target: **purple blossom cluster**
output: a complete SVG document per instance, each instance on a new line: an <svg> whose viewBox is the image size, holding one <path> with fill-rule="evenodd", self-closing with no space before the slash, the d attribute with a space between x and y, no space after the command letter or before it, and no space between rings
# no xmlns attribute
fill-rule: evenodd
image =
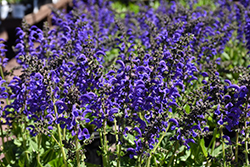
<svg viewBox="0 0 250 167"><path fill-rule="evenodd" d="M247 68L240 69L237 73L241 73L238 83L222 78L217 70L220 65L220 59L217 55L222 54L229 40L235 40L233 34L237 32L237 41L242 42L246 41L246 48L250 51L250 24L248 14L249 2L240 0L237 4L232 1L218 1L216 10L209 11L201 7L194 8L191 2L189 8L185 8L175 1L169 3L162 1L160 7L156 9L149 6L141 5L138 14L128 11L124 18L118 17L109 1L73 1L74 7L68 14L63 14L57 11L53 12L53 24L57 27L51 30L45 25L43 31L35 26L30 26L23 22L23 28L17 28L16 58L23 68L22 76L15 76L9 83L7 92L5 86L5 80L1 79L1 98L10 99L2 114L10 127L18 115L25 116L29 121L27 127L31 135L35 136L43 132L36 127L36 123L43 122L46 134L51 135L53 131L60 128L64 131L71 134L71 138L77 137L79 141L90 139L92 130L96 131L105 136L108 125L114 126L117 138L116 142L125 147L131 158L135 156L149 156L156 147L163 133L172 132L171 140L175 140L190 149L189 142L196 143L197 138L209 131L207 117L213 117L216 121L218 128L224 127L230 132L239 127L249 116L249 72ZM135 136L133 146L129 145L125 139L128 134ZM231 144L230 136L224 135L222 136ZM115 57L111 60L106 58L110 56ZM2 58L5 50L1 49ZM244 125L242 133L247 130ZM190 112L185 107L189 106Z"/></svg>

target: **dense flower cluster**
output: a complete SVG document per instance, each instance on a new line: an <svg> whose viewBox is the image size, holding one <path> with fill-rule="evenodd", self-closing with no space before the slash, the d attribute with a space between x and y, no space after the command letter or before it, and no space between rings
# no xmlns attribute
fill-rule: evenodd
<svg viewBox="0 0 250 167"><path fill-rule="evenodd" d="M221 129L225 128L230 132L240 127L243 133L247 130L246 124L242 126L249 116L249 70L243 67L234 69L233 73L240 74L239 83L234 83L220 75L221 58L215 56L222 54L229 41L246 42L246 48L250 51L250 36L249 5L248 1L240 1L236 3L230 0L217 2L217 7L213 12L201 7L194 7L195 2L190 3L188 8L184 8L181 4L174 1L170 3L162 1L160 6L156 9L149 6L140 6L139 13L127 12L124 17L117 17L116 11L112 9L111 3L107 1L74 1L74 8L67 15L54 10L53 23L57 28L51 30L45 25L43 30L23 23L23 28L17 28L16 58L23 68L23 75L14 77L8 86L8 93L4 86L5 80L1 80L1 98L11 99L9 104L5 107L3 115L10 127L18 115L25 116L29 121L26 127L34 137L40 133L52 135L52 131L56 129L60 133L60 128L70 134L70 140L76 136L80 141L90 139L93 129L104 136L108 134L107 129L108 125L116 129L109 128L109 131L115 131L117 143L124 146L126 151L132 159L135 155L143 157L152 155L164 132L172 132L171 140L175 140L190 149L190 142L194 143L209 131L208 117L213 117L216 121L216 128ZM133 145L129 144L125 138L129 135L135 136ZM228 144L232 144L230 137L225 134L221 137L226 140ZM42 131L38 126L40 121L43 125ZM102 143L105 148L105 136ZM6 51L1 49L1 56ZM237 38L232 34L237 32ZM197 91L197 84L201 85ZM0 62L6 63L5 59Z"/></svg>

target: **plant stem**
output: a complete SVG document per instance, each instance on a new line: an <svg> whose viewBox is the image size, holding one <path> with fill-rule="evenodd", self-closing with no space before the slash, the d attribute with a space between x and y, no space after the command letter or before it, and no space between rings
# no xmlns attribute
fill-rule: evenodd
<svg viewBox="0 0 250 167"><path fill-rule="evenodd" d="M42 165L40 161L40 153L39 149L40 151L41 139L41 134L38 134L36 137L36 139L38 146L37 160L37 161L40 167L42 167Z"/></svg>
<svg viewBox="0 0 250 167"><path fill-rule="evenodd" d="M174 145L175 145L177 141L175 141L171 146L168 151L164 157L165 158L161 161L160 166L163 166L163 164L168 155L172 149Z"/></svg>
<svg viewBox="0 0 250 167"><path fill-rule="evenodd" d="M3 67L1 65L0 69L0 73L3 80L4 78Z"/></svg>
<svg viewBox="0 0 250 167"><path fill-rule="evenodd" d="M146 167L150 167L151 159L152 158L151 153L147 161Z"/></svg>
<svg viewBox="0 0 250 167"><path fill-rule="evenodd" d="M158 165L156 157L154 157L154 161L155 167L158 167Z"/></svg>
<svg viewBox="0 0 250 167"><path fill-rule="evenodd" d="M137 165L137 167L141 167L141 163L140 162L141 156L138 156Z"/></svg>
<svg viewBox="0 0 250 167"><path fill-rule="evenodd" d="M156 149L158 148L162 141L165 136L166 136L171 124L170 122L165 132L160 138L158 143L157 144L150 153L150 155L147 161L147 167L150 167L150 163L152 155L151 157L151 155L155 153Z"/></svg>
<svg viewBox="0 0 250 167"><path fill-rule="evenodd" d="M78 147L78 139L77 135L75 135L75 139L76 151L77 167L80 167L80 159ZM75 130L76 132L77 128L75 125ZM83 160L83 162L84 162L84 161ZM85 166L85 165L84 164L84 166Z"/></svg>
<svg viewBox="0 0 250 167"><path fill-rule="evenodd" d="M62 152L65 165L67 167L67 160L65 152L63 146L62 142L62 138L59 124L57 124L57 128L58 132L60 145L59 145L61 149Z"/></svg>
<svg viewBox="0 0 250 167"><path fill-rule="evenodd" d="M26 151L26 140L27 142L26 137L26 130L27 124L25 116L22 116L24 121L24 129L22 134L23 140L23 144ZM23 110L24 106L23 105L22 112L24 109Z"/></svg>
<svg viewBox="0 0 250 167"><path fill-rule="evenodd" d="M247 142L249 135L247 131L247 122L245 119L245 132L246 136L245 147L245 153L246 165L249 166L248 152L248 140Z"/></svg>
<svg viewBox="0 0 250 167"><path fill-rule="evenodd" d="M167 166L168 167L170 167L172 163L173 159L175 155L175 153L177 149L179 144L177 140L174 150L174 151Z"/></svg>
<svg viewBox="0 0 250 167"><path fill-rule="evenodd" d="M104 120L103 133L103 142L104 146L103 144L104 148L104 155L105 153L104 157L105 155L106 164L107 166L105 167L109 167L109 163L108 150L108 144L107 146L108 143L106 133L107 135L106 130L106 120Z"/></svg>
<svg viewBox="0 0 250 167"><path fill-rule="evenodd" d="M59 139L60 145L59 145L61 149L62 152L65 165L67 167L67 160L65 152L63 146L62 141L62 137L60 129L61 129L59 124L57 124L57 128ZM53 96L52 100L53 98L53 105L54 103L53 107L54 105L55 114L57 114L57 108L55 104L55 100Z"/></svg>
<svg viewBox="0 0 250 167"><path fill-rule="evenodd" d="M101 130L99 130L100 140L102 148L103 154L102 152L101 156L102 154L103 166L107 166L107 162L105 154L105 153L104 149L105 151L104 144L103 135Z"/></svg>
<svg viewBox="0 0 250 167"><path fill-rule="evenodd" d="M209 149L212 145L211 151L211 155L212 154L215 148L216 140L216 136L218 129L217 131L217 126L214 130L213 135L213 137L208 147Z"/></svg>
<svg viewBox="0 0 250 167"><path fill-rule="evenodd" d="M28 162L29 160L29 156L27 151L25 151L25 155L27 159Z"/></svg>
<svg viewBox="0 0 250 167"><path fill-rule="evenodd" d="M116 146L117 160L117 167L120 167L121 166L120 161L120 153L121 149L120 151L120 146L119 145L121 144L118 144L119 140L119 135L118 137L119 129L117 129L117 122L115 117L114 119L115 132L116 140Z"/></svg>
<svg viewBox="0 0 250 167"><path fill-rule="evenodd" d="M223 128L220 128L221 134L222 147L223 155L223 167L226 167L226 162L225 149L225 145L223 135Z"/></svg>
<svg viewBox="0 0 250 167"><path fill-rule="evenodd" d="M236 163L238 163L238 146L239 134L238 129L237 127L236 138L236 143L235 156Z"/></svg>
<svg viewBox="0 0 250 167"><path fill-rule="evenodd" d="M63 140L67 139L66 138L66 128L64 128L63 131Z"/></svg>
<svg viewBox="0 0 250 167"><path fill-rule="evenodd" d="M59 147L60 145L60 144L51 132L51 136L58 145Z"/></svg>

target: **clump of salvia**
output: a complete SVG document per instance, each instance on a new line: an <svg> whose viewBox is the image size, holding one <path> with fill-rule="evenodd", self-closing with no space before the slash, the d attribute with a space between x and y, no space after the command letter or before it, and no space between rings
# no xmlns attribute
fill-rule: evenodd
<svg viewBox="0 0 250 167"><path fill-rule="evenodd" d="M186 7L175 1L167 2L162 1L157 9L141 4L138 13L129 11L125 12L125 17L119 17L108 1L74 1L72 10L67 14L63 14L58 11L53 11L53 17L52 21L56 28L50 30L45 23L43 30L23 22L22 28L17 28L16 58L23 68L22 74L13 78L7 85L2 74L1 87L1 98L6 99L7 106L1 111L2 116L10 127L19 123L23 123L32 136L46 135L53 138L59 145L65 163L76 160L77 164L84 163L85 145L91 144L95 137L93 131L99 132L100 137L102 161L104 166L110 166L111 157L115 158L117 166L121 166L121 157L128 156L142 165L150 166L151 160L157 161L155 154L159 149L165 149L159 143L171 132L170 140L175 142L177 147L184 145L187 150L208 136L214 131L220 131L221 144L236 145L231 154L234 158L227 158L224 151L220 162L225 166L226 160L236 164L244 163L238 160L238 142L248 147L248 135L250 84L248 67L236 67L228 70L218 56L222 54L229 41L235 41L245 46L249 50L250 35L249 4L244 1L235 2L228 0L216 2L217 8L212 11L203 6L194 8L195 2ZM111 133L115 138L116 151L110 151L107 137ZM225 78L225 72L240 76L237 83ZM206 158L208 165L210 160L214 161L216 156L208 154ZM237 143L228 135L231 131L237 135ZM211 126L210 117L216 123ZM1 58L6 50L1 49ZM1 63L6 64L6 59L2 59ZM247 155L244 162L249 163ZM168 163L174 163L172 157Z"/></svg>

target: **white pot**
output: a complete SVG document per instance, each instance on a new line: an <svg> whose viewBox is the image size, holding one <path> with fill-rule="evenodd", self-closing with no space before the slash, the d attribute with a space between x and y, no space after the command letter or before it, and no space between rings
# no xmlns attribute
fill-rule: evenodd
<svg viewBox="0 0 250 167"><path fill-rule="evenodd" d="M0 5L0 13L1 19L6 19L8 15L9 11L10 7L9 9L9 5L8 5L6 0L3 0Z"/></svg>
<svg viewBox="0 0 250 167"><path fill-rule="evenodd" d="M24 5L20 4L12 4L11 8L12 6L12 17L15 18L20 18L20 19L24 17L25 16L25 12L26 8Z"/></svg>

